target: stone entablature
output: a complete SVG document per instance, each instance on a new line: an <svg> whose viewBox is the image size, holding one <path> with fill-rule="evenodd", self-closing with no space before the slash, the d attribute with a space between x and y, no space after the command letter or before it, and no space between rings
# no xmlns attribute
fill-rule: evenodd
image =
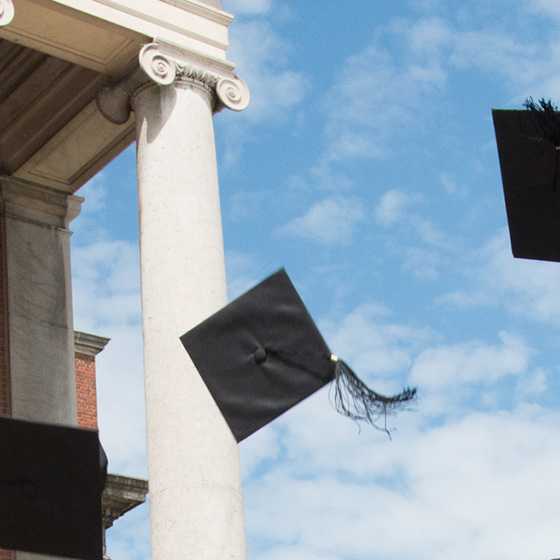
<svg viewBox="0 0 560 560"><path fill-rule="evenodd" d="M5 28L0 35L15 42L101 72L114 71L116 66L110 61L119 59L121 51L133 52L132 42L138 44L157 38L176 44L178 48L192 51L211 58L226 60L225 53L228 43L227 29L232 20L233 16L208 3L195 0L49 0L0 0L0 22ZM51 25L43 25L46 19Z"/></svg>
<svg viewBox="0 0 560 560"><path fill-rule="evenodd" d="M143 69L142 78L163 85L160 69L171 70L171 80L193 80L209 86L216 97L215 112L225 107L240 111L247 103L247 87L232 73L235 65L226 59L228 26L234 17L221 10L221 0L0 0L0 52L4 63L0 68L0 81L5 87L0 94L0 105L3 109L0 121L0 173L72 194L130 144L134 141L134 118L124 119L123 115L130 115L130 107L123 108L116 118L100 111L104 97L103 87L116 85L119 89L134 73L138 77L139 59ZM33 62L28 72L21 72L25 61ZM157 57L149 60L155 52L153 44L157 44Z"/></svg>

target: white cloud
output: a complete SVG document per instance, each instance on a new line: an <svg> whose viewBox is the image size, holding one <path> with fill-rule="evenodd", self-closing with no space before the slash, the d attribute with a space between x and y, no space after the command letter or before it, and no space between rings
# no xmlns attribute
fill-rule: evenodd
<svg viewBox="0 0 560 560"><path fill-rule="evenodd" d="M266 17L253 18L254 14L264 16L268 10L269 3L265 0L251 0L245 6L247 18L234 21L229 29L229 43L227 58L236 64L236 71L246 83L250 92L250 104L241 114L223 110L216 121L218 145L222 142L220 161L224 166L234 166L239 160L247 144L262 141L261 133L257 131L258 125L272 126L284 123L288 119L297 118L293 111L303 100L309 87L308 81L303 72L298 71L287 61L294 47L286 37L279 34ZM236 0L236 6L244 2Z"/></svg>
<svg viewBox="0 0 560 560"><path fill-rule="evenodd" d="M542 368L537 368L530 374L524 377L522 381L519 382L516 388L517 394L518 401L525 401L537 395L545 392L548 386L547 383L547 374Z"/></svg>
<svg viewBox="0 0 560 560"><path fill-rule="evenodd" d="M399 189L393 189L385 193L375 209L375 216L377 221L380 225L387 226L391 225L402 220L405 215L404 210L411 202L410 195Z"/></svg>
<svg viewBox="0 0 560 560"><path fill-rule="evenodd" d="M303 100L308 85L302 72L286 69L287 61L286 53L292 50L289 42L278 34L268 21L260 19L233 24L230 30L230 45L227 56L236 63L238 72L248 85L251 93L251 101L249 106L243 113L243 118L251 122L265 121L281 118L287 108L293 107Z"/></svg>
<svg viewBox="0 0 560 560"><path fill-rule="evenodd" d="M114 525L106 532L108 557L115 559L140 560L146 560L151 557L150 546L149 515L149 506L146 504L138 507L129 512L124 516L115 521Z"/></svg>
<svg viewBox="0 0 560 560"><path fill-rule="evenodd" d="M459 185L454 173L443 172L440 176L440 180L447 194L466 194L466 189Z"/></svg>
<svg viewBox="0 0 560 560"><path fill-rule="evenodd" d="M73 247L72 261L74 303L74 321L82 330L94 329L105 323L127 324L140 322L139 249L137 243L115 240L97 242L90 245Z"/></svg>
<svg viewBox="0 0 560 560"><path fill-rule="evenodd" d="M106 173L102 171L96 175L83 187L79 191L78 195L85 199L83 205L87 210L88 213L97 212L105 208L106 204L107 194Z"/></svg>
<svg viewBox="0 0 560 560"><path fill-rule="evenodd" d="M433 249L407 246L402 250L403 262L402 267L404 271L411 273L416 278L420 280L434 280L438 278L441 261L439 253Z"/></svg>
<svg viewBox="0 0 560 560"><path fill-rule="evenodd" d="M381 307L371 304L362 304L338 322L325 321L321 323L321 327L330 346L336 354L347 360L356 371L364 375L372 374L383 377L389 377L393 374L408 368L411 364L415 349L419 348L435 334L428 329L423 329L388 321L389 311ZM396 388L400 385L397 381Z"/></svg>
<svg viewBox="0 0 560 560"><path fill-rule="evenodd" d="M385 228L394 227L397 233L392 234L387 243L392 251L401 256L403 260L402 270L412 273L414 277L423 280L433 280L438 277L442 259L441 258L440 249L449 249L453 246L447 234L422 215L411 211L411 206L422 201L422 197L415 194L410 194L401 189L392 189L385 193L376 207L374 212L377 223Z"/></svg>
<svg viewBox="0 0 560 560"><path fill-rule="evenodd" d="M264 273L261 269L262 267L259 263L255 255L246 254L231 250L226 252L225 258L226 262L227 285L228 297L229 300L235 299L257 284L259 282L263 280Z"/></svg>
<svg viewBox="0 0 560 560"><path fill-rule="evenodd" d="M416 45L424 45L422 51L406 46L401 54L390 53L383 45L385 35L379 34L371 44L359 53L348 58L337 76L336 82L328 93L326 106L328 121L325 128L328 141L324 158L327 163L356 158L378 158L387 154L387 143L398 135L402 143L412 125L417 133L410 132L409 136L416 136L420 128L418 109L427 96L438 95L445 86L447 77L436 53L447 40L444 36L450 34L441 21L430 20L414 26L405 26L398 30L399 40Z"/></svg>
<svg viewBox="0 0 560 560"><path fill-rule="evenodd" d="M454 31L450 27L441 17L432 17L419 20L413 24L407 32L409 45L412 52L416 56L440 59L443 50L450 47L453 42Z"/></svg>
<svg viewBox="0 0 560 560"><path fill-rule="evenodd" d="M109 457L109 471L141 477L146 476L145 423L142 348L139 253L137 244L116 240L99 242L88 245L73 247L72 258L74 313L74 329L112 338L109 344L96 358L99 424L101 439Z"/></svg>
<svg viewBox="0 0 560 560"><path fill-rule="evenodd" d="M277 234L314 241L322 244L347 245L351 240L357 224L365 219L365 212L361 201L356 198L333 197L325 199L313 205L304 215L293 219L277 230Z"/></svg>
<svg viewBox="0 0 560 560"><path fill-rule="evenodd" d="M560 451L556 443L560 435L558 414L535 407L526 407L507 413L473 413L441 427L421 431L397 432L391 443L377 432L343 433L333 432L330 420L324 427L316 421L314 433L302 416L283 423L290 429L281 436L287 453L284 459L245 483L246 515L256 553L261 542L271 559L294 549L301 558L329 557L362 560L374 558L400 558L442 560L450 558L493 560L500 557L523 560L529 557L550 558L557 555L556 525L560 522L556 504L560 488L557 472ZM302 439L301 430L310 435Z"/></svg>
<svg viewBox="0 0 560 560"><path fill-rule="evenodd" d="M471 307L479 305L487 305L504 306L513 314L524 316L544 323L560 324L560 297L558 297L558 287L560 283L560 269L556 263L518 259L513 258L510 247L508 230L504 228L487 242L476 255L476 262L470 264L465 273L474 287L466 291L456 290L443 295L438 301L442 303L450 303L463 307Z"/></svg>
<svg viewBox="0 0 560 560"><path fill-rule="evenodd" d="M500 234L491 239L481 252L485 261L481 275L489 289L493 292L503 296L503 301L513 312L528 316L540 321L560 324L560 297L558 297L558 287L560 283L560 269L556 263L516 259L512 256L507 231L503 230Z"/></svg>
<svg viewBox="0 0 560 560"><path fill-rule="evenodd" d="M506 332L501 332L499 336L501 341L500 345L491 345L481 341L471 341L425 349L416 359L412 368L410 379L411 383L432 389L452 391L455 386L473 383L493 384L502 377L509 375L520 375L525 372L529 359L530 351L522 339Z"/></svg>
<svg viewBox="0 0 560 560"><path fill-rule="evenodd" d="M263 190L245 190L231 194L227 198L228 205L227 218L233 222L245 222L251 220L265 209L270 206L270 202L272 197L278 196L278 194L270 190L261 189Z"/></svg>
<svg viewBox="0 0 560 560"><path fill-rule="evenodd" d="M529 12L536 13L540 13L547 17L551 17L560 19L560 6L556 0L536 0L533 2L528 3L524 6Z"/></svg>
<svg viewBox="0 0 560 560"><path fill-rule="evenodd" d="M535 58L537 54L537 45L521 44L516 36L495 28L488 28L480 30L463 32L455 34L455 42L450 62L460 67L476 67L487 72L499 73L515 84L532 82L540 65L535 65Z"/></svg>
<svg viewBox="0 0 560 560"><path fill-rule="evenodd" d="M272 6L272 0L224 0L223 5L223 9L235 15L260 15L269 13Z"/></svg>

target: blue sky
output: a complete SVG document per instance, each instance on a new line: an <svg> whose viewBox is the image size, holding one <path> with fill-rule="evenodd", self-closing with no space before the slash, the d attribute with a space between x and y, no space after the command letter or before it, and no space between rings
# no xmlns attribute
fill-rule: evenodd
<svg viewBox="0 0 560 560"><path fill-rule="evenodd" d="M344 358L376 391L391 393L406 385L417 386L420 398L411 410L390 418L393 438L340 417L329 403L328 390L323 390L241 444L247 538L250 560L447 560L544 559L559 557L560 439L559 374L560 264L512 259L490 109L521 107L525 97L560 99L559 4L553 0L471 0L421 0L288 3L282 0L224 0L224 9L234 14L228 56L251 89L252 103L244 113L221 112L215 119L229 295L232 299L284 265L334 353ZM98 360L100 430L113 472L146 477L135 154L133 145L78 193L86 198L81 215L72 223L75 328L113 338ZM141 506L109 530L109 554L114 558L149 559L148 506Z"/></svg>

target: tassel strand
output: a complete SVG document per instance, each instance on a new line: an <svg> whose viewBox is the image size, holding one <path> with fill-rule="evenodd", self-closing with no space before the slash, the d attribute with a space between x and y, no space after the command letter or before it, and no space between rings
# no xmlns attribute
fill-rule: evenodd
<svg viewBox="0 0 560 560"><path fill-rule="evenodd" d="M392 438L386 424L387 415L411 402L416 397L416 389L404 388L401 393L388 397L371 390L352 370L346 363L335 356L331 356L331 360L336 362L334 381L334 406L339 413L356 421L365 421L377 429L384 431ZM382 415L384 419L384 428L379 427L376 423Z"/></svg>

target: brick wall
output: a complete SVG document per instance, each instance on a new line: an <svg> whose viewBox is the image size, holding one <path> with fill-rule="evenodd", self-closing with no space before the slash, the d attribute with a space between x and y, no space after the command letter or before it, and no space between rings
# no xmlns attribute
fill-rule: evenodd
<svg viewBox="0 0 560 560"><path fill-rule="evenodd" d="M97 429L97 398L95 368L95 356L82 353L76 352L75 356L76 378L77 408L78 426L82 428L86 428Z"/></svg>
<svg viewBox="0 0 560 560"><path fill-rule="evenodd" d="M110 339L77 331L74 333L75 351L75 360L78 426L82 428L97 429L97 405L96 372L95 361L97 354L103 350Z"/></svg>
<svg viewBox="0 0 560 560"><path fill-rule="evenodd" d="M0 560L12 560L12 552L7 550L4 550L0 549Z"/></svg>

